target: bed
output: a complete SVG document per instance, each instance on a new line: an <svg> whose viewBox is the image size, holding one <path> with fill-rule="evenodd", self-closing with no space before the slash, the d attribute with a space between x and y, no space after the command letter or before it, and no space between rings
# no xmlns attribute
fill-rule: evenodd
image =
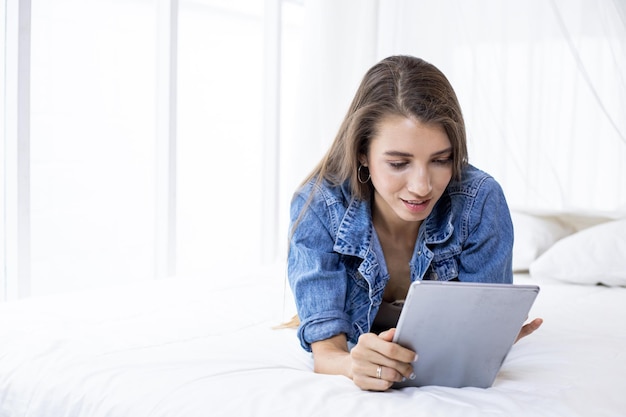
<svg viewBox="0 0 626 417"><path fill-rule="evenodd" d="M578 228L552 217L523 214L516 216L516 283L537 283L542 289L530 315L546 320L541 330L513 346L494 384L490 389L435 387L408 388L379 393L362 391L344 377L313 374L311 356L300 348L294 330L272 328L293 313L293 301L286 285L283 266L250 269L239 273L219 273L219 279L187 278L182 277L76 293L33 298L0 304L0 417L64 417L349 416L539 416L578 417L626 416L626 239L626 220L595 221Z"/></svg>

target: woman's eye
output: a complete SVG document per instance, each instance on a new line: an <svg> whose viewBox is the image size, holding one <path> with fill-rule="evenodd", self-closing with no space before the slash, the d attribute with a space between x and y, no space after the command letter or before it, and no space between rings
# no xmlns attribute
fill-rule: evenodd
<svg viewBox="0 0 626 417"><path fill-rule="evenodd" d="M448 158L440 158L433 160L434 163L438 165L446 165L452 163L452 158L450 157Z"/></svg>
<svg viewBox="0 0 626 417"><path fill-rule="evenodd" d="M400 169L406 166L408 164L405 162L389 162L389 164L392 168L396 169Z"/></svg>

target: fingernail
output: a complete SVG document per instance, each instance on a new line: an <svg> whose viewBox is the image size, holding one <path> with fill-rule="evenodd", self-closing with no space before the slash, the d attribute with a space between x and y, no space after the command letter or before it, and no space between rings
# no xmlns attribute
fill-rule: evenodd
<svg viewBox="0 0 626 417"><path fill-rule="evenodd" d="M416 353L413 361L414 362L416 362L418 360L418 356Z"/></svg>

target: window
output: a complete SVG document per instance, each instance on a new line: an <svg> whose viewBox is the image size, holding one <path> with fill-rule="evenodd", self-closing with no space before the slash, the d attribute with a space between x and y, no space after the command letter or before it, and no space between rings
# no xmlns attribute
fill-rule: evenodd
<svg viewBox="0 0 626 417"><path fill-rule="evenodd" d="M145 280L160 276L161 247L170 246L173 266L168 274L228 278L210 273L215 270L275 261L261 255L268 242L275 246L270 253L279 254L277 235L286 229L283 219L266 237L263 226L267 219L266 201L279 201L279 187L267 187L265 108L268 88L279 90L279 84L267 86L267 25L278 25L290 35L282 47L297 50L299 3L275 1L285 18L268 14L263 2L248 0L210 0L162 2L158 0L32 0L25 19L30 22L30 98L27 109L30 130L18 139L27 144L25 176L18 185L14 168L17 154L10 145L16 136L7 128L4 133L2 188L3 284L4 299ZM9 29L3 41L3 86L11 82L10 68L16 68L16 32ZM175 6L168 17L173 29L173 61L161 59L168 33L160 14L164 3ZM25 227L7 234L18 214L11 210L18 205L16 188L27 190ZM4 126L12 126L16 95L5 89L2 111ZM162 126L173 126L172 146L164 149L172 166L163 165ZM2 13L9 21L17 16L14 8L30 2L7 1ZM162 86L163 63L174 63L170 86ZM283 71L295 71L297 55L283 55ZM164 201L160 197L164 181L174 188ZM27 268L20 271L15 267L20 250ZM163 88L173 88L174 95L163 95ZM283 86L283 99L289 99L289 88ZM278 169L270 171L278 184ZM171 208L163 218L164 204ZM162 105L163 96L172 101ZM171 125L162 121L171 116ZM161 234L164 228L174 233Z"/></svg>

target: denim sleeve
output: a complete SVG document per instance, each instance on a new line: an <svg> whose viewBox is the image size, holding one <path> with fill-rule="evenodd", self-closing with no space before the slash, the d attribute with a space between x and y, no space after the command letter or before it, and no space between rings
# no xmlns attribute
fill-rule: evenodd
<svg viewBox="0 0 626 417"><path fill-rule="evenodd" d="M459 277L460 281L468 281L479 282L487 279L491 282L512 283L513 279L512 266L513 226L508 206L503 192L499 184L493 178L489 177L482 182L471 207L467 212L466 224L468 233L460 256Z"/></svg>
<svg viewBox="0 0 626 417"><path fill-rule="evenodd" d="M307 207L305 194L294 198L291 205L291 230L294 226L294 222L299 219L295 229L291 231L288 259L288 279L295 298L296 305L301 324L298 330L298 337L303 348L311 352L311 343L329 338L342 333L348 334L350 330L350 323L347 315L344 311L347 287L347 275L339 254L334 251L333 219L323 199L313 200Z"/></svg>

